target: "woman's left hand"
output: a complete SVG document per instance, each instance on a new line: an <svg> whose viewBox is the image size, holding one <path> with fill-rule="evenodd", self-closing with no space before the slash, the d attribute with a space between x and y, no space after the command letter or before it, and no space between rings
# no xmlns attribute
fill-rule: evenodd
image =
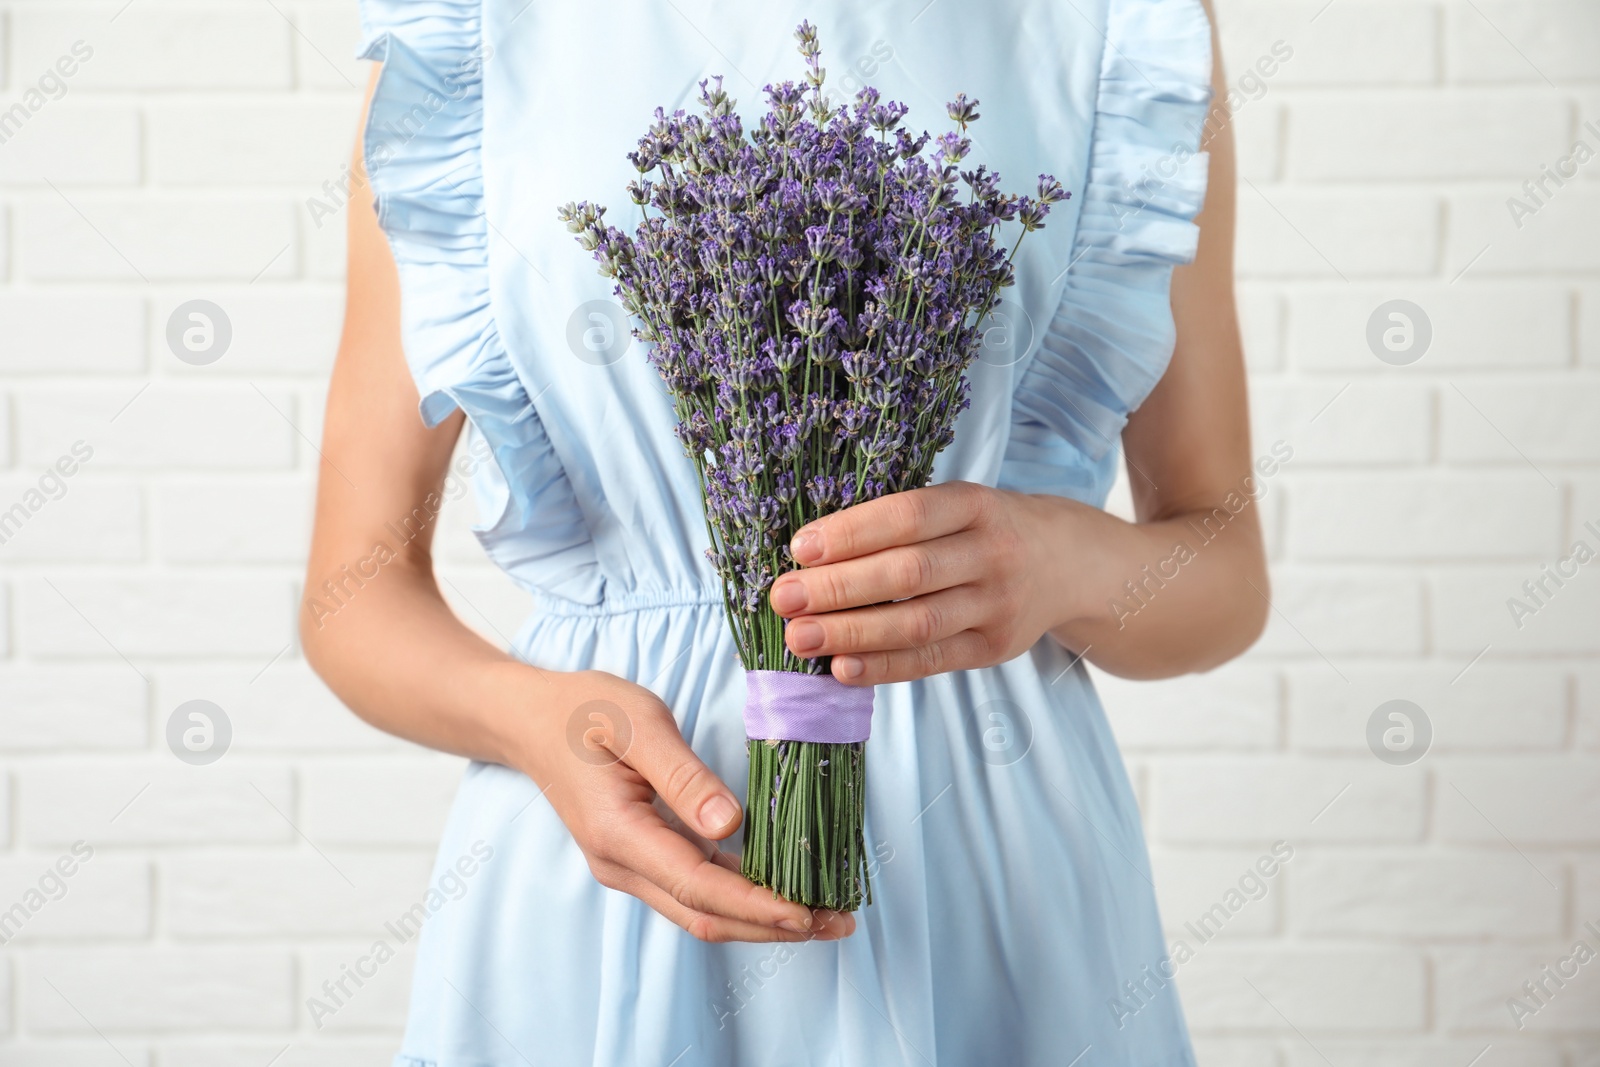
<svg viewBox="0 0 1600 1067"><path fill-rule="evenodd" d="M879 498L814 521L797 532L790 549L803 568L776 578L769 595L775 612L788 619L785 642L793 653L804 658L831 656L833 677L848 684L862 686L920 678L947 671L981 668L1009 660L1027 650L1060 619L1061 604L1051 609L1042 579L1050 570L1046 544L1062 532L1045 514L1043 499L966 482L951 482ZM1054 505L1074 506L1068 500L1052 499Z"/></svg>

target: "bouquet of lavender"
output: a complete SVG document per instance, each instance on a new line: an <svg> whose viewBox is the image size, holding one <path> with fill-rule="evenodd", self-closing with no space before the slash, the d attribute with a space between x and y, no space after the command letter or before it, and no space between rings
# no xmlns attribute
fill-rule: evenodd
<svg viewBox="0 0 1600 1067"><path fill-rule="evenodd" d="M629 157L641 176L626 188L644 217L631 236L603 221L605 209L587 202L564 205L559 214L614 285L676 406L677 434L700 476L712 562L723 583L726 612L747 677L748 792L743 859L744 876L794 902L850 911L871 900L864 842L864 746L870 726L871 690L836 683L825 660L796 658L785 646L783 622L766 596L775 576L794 565L787 543L806 523L853 504L928 484L936 454L953 440L955 418L968 402L965 372L981 344L980 326L1013 279L1013 254L997 239L1002 223L1016 222L1022 234L1042 227L1051 205L1069 196L1053 178L1041 174L1034 199L999 192L999 176L982 167L961 171L978 102L959 94L947 112L958 128L933 140L900 128L908 109L868 87L836 110L825 98L816 29L803 22L796 32L806 80L766 86L769 110L747 133L719 77L700 83L703 116L656 109L654 122Z"/></svg>

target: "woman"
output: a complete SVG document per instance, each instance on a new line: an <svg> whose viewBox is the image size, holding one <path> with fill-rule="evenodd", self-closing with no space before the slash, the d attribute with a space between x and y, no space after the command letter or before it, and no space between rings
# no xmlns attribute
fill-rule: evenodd
<svg viewBox="0 0 1600 1067"><path fill-rule="evenodd" d="M466 887L429 918L418 951L410 1021L398 1065L1192 1064L1187 1035L1170 981L1134 798L1082 660L1123 676L1160 677L1212 667L1247 648L1265 622L1264 561L1254 508L1235 506L1251 476L1243 370L1232 294L1233 152L1226 121L1197 155L1213 85L1211 24L1198 0L986 1L980 14L954 0L926 4L534 3L525 0L367 0L368 57L380 60L356 173L376 194L349 214L349 309L329 397L309 590L348 586L349 562L379 557L334 616L308 600L302 627L307 656L349 707L383 730L472 759L441 845L436 876ZM791 548L806 567L776 581L770 595L797 655L829 655L838 680L876 687L867 808L875 902L855 915L816 913L775 898L738 875L743 687L705 547L694 474L671 432L671 411L652 370L617 325L608 287L554 217L557 204L621 189L632 173L625 157L655 106L688 106L700 78L722 72L748 115L763 102L758 86L796 73L790 29L804 17L818 24L843 99L864 81L911 105L913 128L934 127L957 89L984 102L974 153L1012 180L1052 171L1075 194L1025 246L998 353L973 366L973 401L931 487L856 506L799 531ZM431 523L457 439L467 424L485 548L535 599L509 656L468 630L444 604L430 564ZM1136 524L1100 511L1115 472L1118 434L1132 474ZM1202 546L1191 521L1227 531Z"/></svg>

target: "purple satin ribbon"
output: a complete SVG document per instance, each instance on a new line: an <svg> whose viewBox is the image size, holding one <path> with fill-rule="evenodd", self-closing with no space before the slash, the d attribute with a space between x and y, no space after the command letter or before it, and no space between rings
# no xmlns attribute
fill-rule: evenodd
<svg viewBox="0 0 1600 1067"><path fill-rule="evenodd" d="M744 715L747 737L751 739L801 741L823 743L848 743L865 741L869 738L873 701L873 687L848 687L829 675L808 675L791 672L758 670L746 672L747 694Z"/></svg>

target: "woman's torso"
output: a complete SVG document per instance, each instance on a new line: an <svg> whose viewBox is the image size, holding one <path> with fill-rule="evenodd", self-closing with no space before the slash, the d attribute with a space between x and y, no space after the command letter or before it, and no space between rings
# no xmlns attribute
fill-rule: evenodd
<svg viewBox="0 0 1600 1067"><path fill-rule="evenodd" d="M485 548L535 596L535 610L514 644L541 667L612 670L660 693L700 756L736 788L743 784L742 685L709 565L695 474L673 437L671 407L594 265L554 216L562 201L596 199L622 227L637 218L623 188L634 175L626 157L656 106L689 108L701 79L721 73L747 118L765 106L760 86L800 74L791 30L804 17L820 27L829 84L846 92L866 81L911 106L910 128L945 129L944 102L960 90L982 102L971 163L987 163L1020 191L1048 171L1075 193L1023 247L1017 279L972 371L973 400L935 474L1102 503L1116 463L1115 435L1171 355L1167 274L1194 249L1191 219L1204 189L1192 157L1209 75L1208 28L1194 0L956 3L548 3L541 0L384 0L365 7L373 57L386 59L367 138L368 168L402 276L407 351L432 422L461 405L495 458L478 472ZM440 872L480 841L493 850L463 895L430 918L419 951L406 1055L427 1063L766 1064L1074 1062L1179 1065L1191 1060L1170 983L1134 1014L1119 1015L1112 1000L1165 956L1132 791L1084 670L1048 640L1008 665L879 689L869 759L868 837L879 858L874 901L851 940L790 949L699 944L632 898L598 887L561 824L525 777L500 767L473 765L440 850ZM1172 177L1137 190L1139 176L1182 154Z"/></svg>

